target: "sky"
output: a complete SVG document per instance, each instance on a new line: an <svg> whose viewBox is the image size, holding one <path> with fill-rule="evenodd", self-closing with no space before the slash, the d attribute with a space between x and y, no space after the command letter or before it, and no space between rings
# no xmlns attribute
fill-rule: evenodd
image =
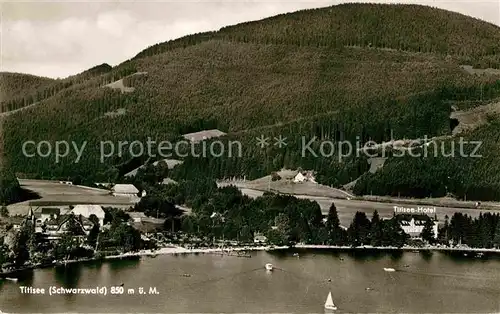
<svg viewBox="0 0 500 314"><path fill-rule="evenodd" d="M224 26L308 8L324 7L346 2L367 2L354 0L344 1L278 1L184 1L180 0L158 1L103 1L89 0L84 2L66 1L46 1L0 0L0 71L19 72L55 78L76 74L99 64L106 63L114 66L134 56L145 48L154 44L198 32L216 30ZM406 0L393 1L387 0L373 0L368 2L387 3L411 3L428 5L457 12L485 20L500 26L500 0L458 0L440 1L424 0L420 1Z"/></svg>

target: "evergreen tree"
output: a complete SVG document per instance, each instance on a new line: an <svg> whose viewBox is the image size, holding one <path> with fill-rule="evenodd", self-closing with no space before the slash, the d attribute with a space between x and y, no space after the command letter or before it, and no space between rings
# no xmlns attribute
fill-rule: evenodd
<svg viewBox="0 0 500 314"><path fill-rule="evenodd" d="M371 245L376 246L380 246L382 242L382 226L379 215L377 210L375 210L371 221L370 237L371 241Z"/></svg>
<svg viewBox="0 0 500 314"><path fill-rule="evenodd" d="M497 223L497 224L496 228L493 242L495 247L495 248L500 249L500 219Z"/></svg>
<svg viewBox="0 0 500 314"><path fill-rule="evenodd" d="M328 235L328 242L333 245L341 245L342 243L342 234L343 230L340 226L340 222L338 216L337 210L335 204L332 202L331 206L330 206L327 218L326 225L326 231Z"/></svg>
<svg viewBox="0 0 500 314"><path fill-rule="evenodd" d="M429 243L434 243L435 237L433 228L434 222L430 218L426 220L424 227L421 233L421 236L423 240L428 242Z"/></svg>
<svg viewBox="0 0 500 314"><path fill-rule="evenodd" d="M370 243L370 222L365 213L363 212L356 212L352 222L347 232L350 245L357 246L366 245Z"/></svg>
<svg viewBox="0 0 500 314"><path fill-rule="evenodd" d="M6 206L5 205L1 207L0 210L0 216L3 217L9 217L9 212Z"/></svg>

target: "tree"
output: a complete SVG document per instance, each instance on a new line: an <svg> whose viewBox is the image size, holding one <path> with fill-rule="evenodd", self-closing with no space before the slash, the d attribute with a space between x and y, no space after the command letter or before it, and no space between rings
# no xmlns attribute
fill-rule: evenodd
<svg viewBox="0 0 500 314"><path fill-rule="evenodd" d="M131 226L124 223L121 223L114 226L110 229L110 240L118 246L121 247L124 252L135 251L139 250L141 246L141 236L140 232Z"/></svg>
<svg viewBox="0 0 500 314"><path fill-rule="evenodd" d="M99 225L100 224L94 224L87 237L87 243L94 248L97 242L100 230Z"/></svg>
<svg viewBox="0 0 500 314"><path fill-rule="evenodd" d="M289 217L285 214L281 213L274 219L274 227L268 233L268 240L272 243L278 245L288 245L290 242L291 230Z"/></svg>
<svg viewBox="0 0 500 314"><path fill-rule="evenodd" d="M271 172L271 180L273 181L277 181L281 180L281 176L278 176L280 175L276 172Z"/></svg>
<svg viewBox="0 0 500 314"><path fill-rule="evenodd" d="M365 245L370 243L369 232L370 234L370 222L365 213L363 212L356 212L352 222L348 230L348 236L349 242L352 246L356 246Z"/></svg>
<svg viewBox="0 0 500 314"><path fill-rule="evenodd" d="M9 204L21 200L22 191L19 183L14 173L12 171L4 169L0 171L0 203Z"/></svg>
<svg viewBox="0 0 500 314"><path fill-rule="evenodd" d="M370 237L371 241L371 245L376 246L380 246L382 242L382 225L379 216L377 209L376 211L375 209L371 222Z"/></svg>
<svg viewBox="0 0 500 314"><path fill-rule="evenodd" d="M70 259L72 254L77 247L78 247L76 239L71 234L67 233L66 233L61 236L56 245L54 251L55 259L60 260L68 260Z"/></svg>
<svg viewBox="0 0 500 314"><path fill-rule="evenodd" d="M9 217L9 212L6 206L5 205L1 207L0 210L0 216L5 217Z"/></svg>
<svg viewBox="0 0 500 314"><path fill-rule="evenodd" d="M381 246L391 246L402 247L406 242L409 237L404 231L401 226L397 216L396 216L389 220L381 221L382 225L382 240Z"/></svg>
<svg viewBox="0 0 500 314"><path fill-rule="evenodd" d="M30 258L30 252L34 252L34 233L30 222L26 221L22 226L18 233L16 235L13 248L14 260L16 266L21 266L25 264Z"/></svg>
<svg viewBox="0 0 500 314"><path fill-rule="evenodd" d="M421 233L421 236L423 240L428 242L429 243L434 243L435 241L434 235L435 236L433 228L434 226L434 222L430 218L426 220L424 227Z"/></svg>
<svg viewBox="0 0 500 314"><path fill-rule="evenodd" d="M99 219L95 214L91 214L88 219L95 225L99 226Z"/></svg>
<svg viewBox="0 0 500 314"><path fill-rule="evenodd" d="M344 232L340 226L340 222L338 216L337 210L335 204L332 202L331 206L330 206L327 218L326 225L326 231L328 235L328 242L333 245L341 245L343 241L343 232Z"/></svg>
<svg viewBox="0 0 500 314"><path fill-rule="evenodd" d="M3 264L7 262L9 257L8 254L8 249L4 244L0 245L0 269L2 268L2 264Z"/></svg>
<svg viewBox="0 0 500 314"><path fill-rule="evenodd" d="M190 234L195 232L194 222L192 217L190 216L185 216L182 218L181 227L182 231L186 233Z"/></svg>
<svg viewBox="0 0 500 314"><path fill-rule="evenodd" d="M494 240L493 241L495 248L500 249L500 220L498 220L494 236Z"/></svg>

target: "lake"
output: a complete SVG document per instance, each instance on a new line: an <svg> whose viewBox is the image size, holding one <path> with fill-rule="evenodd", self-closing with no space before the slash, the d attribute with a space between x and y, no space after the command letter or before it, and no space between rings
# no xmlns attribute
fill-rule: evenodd
<svg viewBox="0 0 500 314"><path fill-rule="evenodd" d="M478 259L436 252L432 253L347 251L341 252L314 250L289 250L277 252L253 252L250 258L209 254L168 255L70 265L62 267L35 270L22 274L18 282L0 281L0 310L9 313L59 313L63 312L96 313L175 313L240 312L262 313L305 312L312 313L324 312L323 305L330 290L339 312L419 312L447 313L484 312L500 312L500 257L494 256ZM108 295L48 295L49 286L72 288L108 287ZM46 295L21 294L19 286L26 286L45 289ZM123 284L123 294L111 295L109 288ZM271 262L276 269L272 272L267 272L263 266ZM383 267L396 269L396 272L384 272ZM156 293L149 294L149 287L156 288ZM145 294L139 295L139 287L143 287ZM294 257L293 252L300 252L300 257Z"/></svg>

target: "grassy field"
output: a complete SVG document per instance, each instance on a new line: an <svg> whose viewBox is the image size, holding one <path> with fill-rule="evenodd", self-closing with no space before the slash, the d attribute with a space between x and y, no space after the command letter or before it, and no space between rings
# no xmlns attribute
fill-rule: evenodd
<svg viewBox="0 0 500 314"><path fill-rule="evenodd" d="M296 170L284 169L277 172L281 179L276 181L272 181L271 174L255 180L247 181L223 181L219 182L219 186L228 185L234 185L240 188L257 190L262 191L270 191L284 194L299 195L304 195L322 197L336 198L345 199L353 196L348 193L338 189L312 182L307 181L303 182L293 182L294 177L299 172Z"/></svg>
<svg viewBox="0 0 500 314"><path fill-rule="evenodd" d="M332 203L336 206L341 226L348 227L357 211L365 212L370 219L375 210L377 210L381 218L392 218L394 211L394 206L410 208L417 208L421 206L429 207L429 205L421 202L423 200L417 200L412 204L406 204L396 200L384 202L356 200L336 199L325 197L319 197L307 195L294 195L298 198L316 201L319 205L323 214L326 215ZM444 223L445 216L452 217L455 212L460 212L468 215L474 218L479 216L482 213L500 213L500 207L480 208L481 209L473 208L435 206L436 211L435 213L440 223ZM241 188L242 193L253 198L261 196L264 192L263 191ZM433 217L435 215L429 214Z"/></svg>
<svg viewBox="0 0 500 314"><path fill-rule="evenodd" d="M102 189L92 188L63 184L58 181L33 180L19 179L22 188L32 191L38 194L42 198L13 204L7 206L10 215L25 215L28 211L30 206L35 208L40 206L51 207L67 208L71 205L84 204L94 204L124 208L128 208L134 204L130 199L122 197L116 197L110 194L110 191Z"/></svg>

